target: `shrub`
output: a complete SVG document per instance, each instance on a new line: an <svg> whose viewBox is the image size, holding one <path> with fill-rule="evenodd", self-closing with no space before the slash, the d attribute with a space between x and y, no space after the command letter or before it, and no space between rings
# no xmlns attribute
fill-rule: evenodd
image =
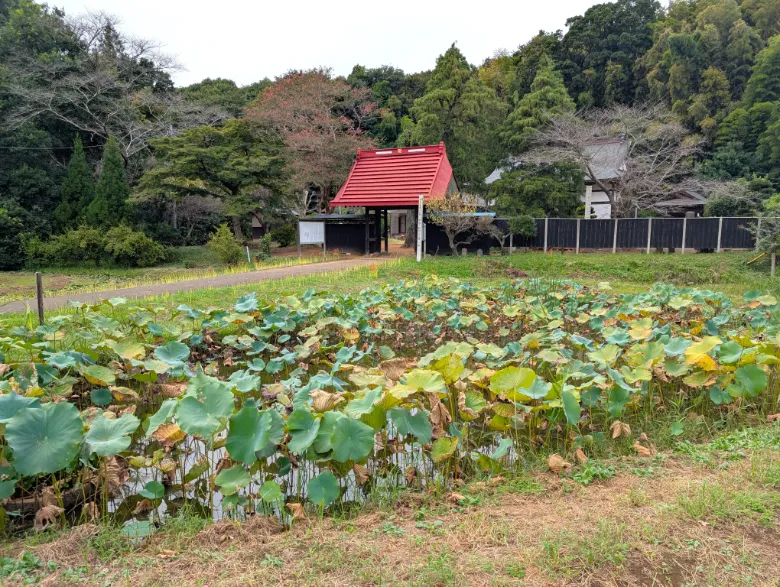
<svg viewBox="0 0 780 587"><path fill-rule="evenodd" d="M294 225L290 224L284 224L286 225L278 226L271 230L270 235L271 239L279 244L280 247L286 247L295 243L297 239L297 231Z"/></svg>
<svg viewBox="0 0 780 587"><path fill-rule="evenodd" d="M534 238L537 234L537 229L535 220L530 215L522 215L520 216L509 218L509 226L511 233L528 238Z"/></svg>
<svg viewBox="0 0 780 587"><path fill-rule="evenodd" d="M272 238L271 234L265 234L260 240L259 252L258 256L261 260L265 260L271 257L271 242Z"/></svg>
<svg viewBox="0 0 780 587"><path fill-rule="evenodd" d="M167 254L164 247L141 232L134 231L125 225L121 225L111 229L106 233L105 252L109 254L116 264L128 267L149 267L166 260Z"/></svg>
<svg viewBox="0 0 780 587"><path fill-rule="evenodd" d="M222 263L230 265L234 265L239 263L243 256L243 252L241 244L234 236L227 224L222 223L211 236L207 246L215 253Z"/></svg>

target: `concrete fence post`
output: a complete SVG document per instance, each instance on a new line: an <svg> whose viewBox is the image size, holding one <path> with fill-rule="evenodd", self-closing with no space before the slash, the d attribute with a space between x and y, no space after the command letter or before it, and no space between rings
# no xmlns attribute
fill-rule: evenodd
<svg viewBox="0 0 780 587"><path fill-rule="evenodd" d="M717 253L721 253L722 232L723 222L723 217L719 217L719 221L717 239L717 246L716 251Z"/></svg>
<svg viewBox="0 0 780 587"><path fill-rule="evenodd" d="M616 252L617 247L618 225L618 218L615 218L613 234L613 238L612 253L615 254Z"/></svg>
<svg viewBox="0 0 780 587"><path fill-rule="evenodd" d="M576 224L576 243L575 254L579 254L580 250L580 240L581 224L581 220L577 217Z"/></svg>
<svg viewBox="0 0 780 587"><path fill-rule="evenodd" d="M544 222L544 239L543 252L546 253L548 249L548 217L545 217Z"/></svg>
<svg viewBox="0 0 780 587"><path fill-rule="evenodd" d="M683 218L682 240L680 253L682 254L685 252L686 242L687 217Z"/></svg>
<svg viewBox="0 0 780 587"><path fill-rule="evenodd" d="M757 222L755 241L755 250L758 251L759 249L759 244L761 225L761 218L759 215Z"/></svg>
<svg viewBox="0 0 780 587"><path fill-rule="evenodd" d="M652 217L648 218L648 229L647 240L646 253L650 255L651 248L651 244L652 224Z"/></svg>

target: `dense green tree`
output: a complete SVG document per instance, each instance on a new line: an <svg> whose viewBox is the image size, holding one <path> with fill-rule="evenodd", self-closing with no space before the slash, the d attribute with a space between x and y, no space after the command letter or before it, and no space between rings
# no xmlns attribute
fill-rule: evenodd
<svg viewBox="0 0 780 587"><path fill-rule="evenodd" d="M494 206L499 216L512 217L527 215L534 217L570 217L575 215L577 209L581 204L580 197L584 190L583 173L578 165L556 164L548 166L526 165L504 173L499 180L490 185L488 194L495 202Z"/></svg>
<svg viewBox="0 0 780 587"><path fill-rule="evenodd" d="M124 221L128 212L128 201L130 194L130 188L125 177L124 163L118 142L111 136L104 148L100 175L94 190L94 197L85 211L85 219L90 226L97 227L108 227L118 225Z"/></svg>
<svg viewBox="0 0 780 587"><path fill-rule="evenodd" d="M92 172L86 157L81 139L78 135L74 142L73 154L68 165L67 174L60 188L60 202L54 212L54 219L60 231L75 228L94 198L95 192L95 186Z"/></svg>
<svg viewBox="0 0 780 587"><path fill-rule="evenodd" d="M507 149L509 154L515 155L521 153L529 146L529 142L536 131L545 125L549 120L553 116L574 112L575 104L568 94L563 82L561 74L555 70L552 60L545 55L539 62L537 73L529 92L518 101L514 109L507 118L500 134L501 138Z"/></svg>
<svg viewBox="0 0 780 587"><path fill-rule="evenodd" d="M238 87L234 81L221 78L207 78L202 81L185 87L180 90L187 100L209 106L223 108L236 118L248 104L255 100L261 91L272 83L269 79L265 79L248 86Z"/></svg>
<svg viewBox="0 0 780 587"><path fill-rule="evenodd" d="M744 91L746 83L750 76L751 70L757 54L761 49L763 44L759 34L743 20L738 20L730 30L726 51L727 58L726 69L729 79L733 97L738 100Z"/></svg>
<svg viewBox="0 0 780 587"><path fill-rule="evenodd" d="M719 149L717 151L711 159L702 163L700 170L703 176L711 179L720 180L724 180L735 179L743 177L750 177L756 169L756 158L755 153L745 149L742 142L734 141L728 143Z"/></svg>
<svg viewBox="0 0 780 587"><path fill-rule="evenodd" d="M768 39L780 33L780 4L775 0L743 0L741 6L747 20L760 34L763 39Z"/></svg>
<svg viewBox="0 0 780 587"><path fill-rule="evenodd" d="M265 132L254 131L244 120L230 120L221 127L204 127L187 130L178 136L159 140L154 143L158 165L143 176L140 185L145 193L155 195L163 194L175 201L187 195L211 196L224 201L226 215L232 218L235 237L243 239L241 224L243 218L249 218L251 213L261 210L269 214L280 208L279 196L282 192L284 176L281 141Z"/></svg>
<svg viewBox="0 0 780 587"><path fill-rule="evenodd" d="M780 34L770 39L766 48L757 55L754 67L746 86L743 101L745 105L749 107L760 102L769 102L780 101Z"/></svg>
<svg viewBox="0 0 780 587"><path fill-rule="evenodd" d="M433 144L444 141L457 179L472 192L480 190L484 179L503 155L497 136L499 126L505 115L506 106L498 100L493 91L482 83L476 72L456 46L452 45L446 52L437 59L437 64L427 85L425 94L416 100L412 109L416 124L411 134L411 143L416 144Z"/></svg>

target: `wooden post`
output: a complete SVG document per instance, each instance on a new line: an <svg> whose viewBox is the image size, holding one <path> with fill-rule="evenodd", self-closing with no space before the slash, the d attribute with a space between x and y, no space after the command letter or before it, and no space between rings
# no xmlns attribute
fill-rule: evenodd
<svg viewBox="0 0 780 587"><path fill-rule="evenodd" d="M576 241L575 254L579 254L580 248L580 241L581 223L579 218L577 218L576 223Z"/></svg>
<svg viewBox="0 0 780 587"><path fill-rule="evenodd" d="M719 217L719 223L717 239L717 246L716 251L717 253L721 253L721 239L722 235L723 217Z"/></svg>
<svg viewBox="0 0 780 587"><path fill-rule="evenodd" d="M544 222L544 239L543 252L546 253L548 248L548 217L545 217Z"/></svg>
<svg viewBox="0 0 780 587"><path fill-rule="evenodd" d="M683 221L682 240L680 253L682 254L685 252L686 242L687 217L683 217Z"/></svg>
<svg viewBox="0 0 780 587"><path fill-rule="evenodd" d="M383 213L384 221L384 243L385 253L389 253L389 219L388 210L384 209Z"/></svg>
<svg viewBox="0 0 780 587"><path fill-rule="evenodd" d="M612 253L615 254L616 252L617 246L618 224L618 218L615 218L613 234L613 242Z"/></svg>
<svg viewBox="0 0 780 587"><path fill-rule="evenodd" d="M776 261L776 254L772 252L771 257L771 277L775 277Z"/></svg>
<svg viewBox="0 0 780 587"><path fill-rule="evenodd" d="M757 222L755 241L755 250L758 251L759 249L759 242L761 226L761 218L759 215Z"/></svg>
<svg viewBox="0 0 780 587"><path fill-rule="evenodd" d="M36 286L37 308L38 312L39 322L41 326L44 324L44 305L43 292L42 275L40 272L36 272L35 276L36 278Z"/></svg>
<svg viewBox="0 0 780 587"><path fill-rule="evenodd" d="M652 223L652 217L648 218L648 229L647 242L646 253L650 255L651 245Z"/></svg>
<svg viewBox="0 0 780 587"><path fill-rule="evenodd" d="M369 240L370 236L370 223L369 208L365 206L365 256L368 257L370 253L370 244Z"/></svg>

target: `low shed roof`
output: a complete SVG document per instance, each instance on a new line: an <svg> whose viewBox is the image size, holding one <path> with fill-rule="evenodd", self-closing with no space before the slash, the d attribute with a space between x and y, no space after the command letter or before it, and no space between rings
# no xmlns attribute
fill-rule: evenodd
<svg viewBox="0 0 780 587"><path fill-rule="evenodd" d="M447 157L444 142L438 145L382 149L378 150L358 151L358 156L344 185L331 203L331 206L348 206L392 208L408 208L417 206L419 194L428 198L439 198L445 195L453 179L452 167Z"/></svg>

